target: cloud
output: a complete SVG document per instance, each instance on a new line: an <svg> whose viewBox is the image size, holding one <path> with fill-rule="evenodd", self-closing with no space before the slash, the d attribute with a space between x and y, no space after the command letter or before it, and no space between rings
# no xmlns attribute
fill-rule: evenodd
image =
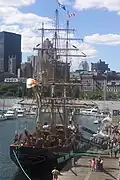
<svg viewBox="0 0 120 180"><path fill-rule="evenodd" d="M74 0L59 0L59 3L67 5L70 5L74 3L72 1Z"/></svg>
<svg viewBox="0 0 120 180"><path fill-rule="evenodd" d="M33 48L36 45L40 43L41 39L41 32L37 30L39 29L37 28L41 28L42 21L43 22L45 22L45 27L48 28L53 28L54 24L54 20L50 18L47 17L43 17L33 13L24 13L20 11L19 7L30 5L31 5L36 2L34 1L36 0L0 0L0 31L5 31L17 33L22 35L22 52L24 52L31 53ZM79 52L72 52L72 54L80 54L80 51L83 51L84 53L88 55L88 58L92 58L95 57L97 52L93 46L88 44L89 43L84 43L82 44L76 41L77 42L73 42L79 47L80 50ZM76 61L82 59L80 58L75 58L74 60L70 58L70 60L73 62L74 68L76 64ZM47 37L51 39L52 35L53 34L47 33ZM65 36L64 32L62 36L65 37ZM65 45L65 42L63 42L62 47L64 43ZM74 37L72 34L71 37ZM62 3L64 0L60 2ZM72 48L72 43L71 46Z"/></svg>
<svg viewBox="0 0 120 180"><path fill-rule="evenodd" d="M14 7L18 6L16 7L23 6L27 6L35 3L36 0L0 0L0 6L8 6L6 7L10 6Z"/></svg>
<svg viewBox="0 0 120 180"><path fill-rule="evenodd" d="M76 47L80 50L77 52L71 53L74 54L80 54L78 55L82 54L81 55L83 54L81 52L85 53L87 56L88 57L81 57L73 58L75 57L71 58L72 65L72 69L78 69L78 67L81 61L83 60L87 60L87 61L96 57L97 55L97 51L94 47L87 43L79 43L77 42L74 44L78 46Z"/></svg>
<svg viewBox="0 0 120 180"><path fill-rule="evenodd" d="M94 35L84 37L84 41L91 44L98 44L111 45L115 46L120 45L120 34L105 34L101 35L97 33L98 34L92 34Z"/></svg>
<svg viewBox="0 0 120 180"><path fill-rule="evenodd" d="M45 22L46 26L47 26L51 27L52 25L53 19L51 19L47 17L38 16L38 15L31 13L24 13L20 12L18 8L16 7L9 6L5 7L6 6L1 6L0 9L0 31L5 31L17 33L22 35L22 51L25 52L30 52L35 42L36 44L39 40L39 37L38 39L35 37L40 36L39 30L38 32L37 30L42 23L43 22ZM30 4L31 3L36 1L30 0L32 1L28 0L26 1L26 4ZM24 3L25 5L24 0L21 0L20 2L19 0L19 4L24 5ZM8 4L10 3L6 4L6 0L3 4L10 5ZM11 6L14 1L11 2ZM3 2L1 1L0 1L1 4Z"/></svg>
<svg viewBox="0 0 120 180"><path fill-rule="evenodd" d="M102 8L106 9L110 11L116 11L119 15L120 11L120 0L75 0L74 7L75 9L80 10L94 8L100 9Z"/></svg>
<svg viewBox="0 0 120 180"><path fill-rule="evenodd" d="M53 20L47 17L42 17L32 13L24 13L20 12L17 8L11 7L0 7L0 15L2 19L2 23L5 24L22 24L26 25L30 24L34 25L32 24L36 23L49 22Z"/></svg>
<svg viewBox="0 0 120 180"><path fill-rule="evenodd" d="M81 44L77 44L77 47L80 49L78 50L80 51L76 52L70 54L79 54L80 55L81 54L82 55L81 51L82 52L84 53L88 56L86 57L77 57L73 58L75 57L71 58L72 65L72 69L74 70L79 68L78 67L80 63L82 60L86 60L89 61L91 59L96 58L97 54L97 51L94 47L87 43L83 43Z"/></svg>

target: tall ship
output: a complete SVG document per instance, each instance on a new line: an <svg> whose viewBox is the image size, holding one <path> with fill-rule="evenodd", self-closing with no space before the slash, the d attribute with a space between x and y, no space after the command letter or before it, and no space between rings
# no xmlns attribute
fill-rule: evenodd
<svg viewBox="0 0 120 180"><path fill-rule="evenodd" d="M69 21L67 20L66 24L66 28L59 28L57 21L58 21L58 10L56 10L56 23L55 27L50 29L44 27L44 23L42 24L41 33L41 40L40 47L35 47L34 50L37 50L38 54L37 69L37 73L35 78L30 78L26 80L27 88L31 89L34 94L35 99L37 108L36 117L35 128L33 132L31 132L27 129L22 130L25 132L18 134L18 132L15 136L14 142L10 146L10 155L13 162L19 167L25 169L36 170L41 171L39 170L51 171L55 167L59 170L61 170L69 159L73 157L73 153L78 151L81 147L81 138L82 136L79 130L77 122L74 120L73 115L75 108L69 103L71 98L71 90L76 86L80 85L77 83L70 83L69 78L69 70L70 68L69 57L86 57L86 55L77 53L71 54L70 51L80 51L77 48L69 47L71 41L78 40L76 39L70 38L70 33L75 30L69 28ZM53 33L53 38L52 36L53 44L49 48L44 45L45 34L49 32L49 31ZM48 122L45 122L44 118L41 114L46 108L50 113ZM64 38L60 36L64 33ZM51 57L47 59L46 56ZM45 40L48 41L48 39Z"/></svg>

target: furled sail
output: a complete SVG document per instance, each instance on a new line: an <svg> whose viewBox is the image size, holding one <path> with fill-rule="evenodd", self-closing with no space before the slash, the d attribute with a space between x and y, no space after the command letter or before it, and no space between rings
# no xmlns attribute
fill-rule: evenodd
<svg viewBox="0 0 120 180"><path fill-rule="evenodd" d="M36 79L28 78L26 82L26 87L29 89L35 87L37 85L37 81L35 80Z"/></svg>

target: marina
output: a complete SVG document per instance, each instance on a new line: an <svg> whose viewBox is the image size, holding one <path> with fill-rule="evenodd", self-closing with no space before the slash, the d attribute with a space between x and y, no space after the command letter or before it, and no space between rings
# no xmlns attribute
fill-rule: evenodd
<svg viewBox="0 0 120 180"><path fill-rule="evenodd" d="M26 76L26 88L27 96L31 97L31 99L25 98L21 87L21 92L18 93L21 99L16 99L15 101L2 99L0 119L0 180L51 180L53 175L53 180L111 180L120 178L119 169L120 162L118 161L120 150L120 127L119 118L115 123L113 120L113 116L117 112L112 103L112 108L108 108L108 104L106 102L106 86L105 81L103 87L103 104L99 104L95 102L85 100L85 94L83 93L83 100L80 100L80 92L84 91L82 85L82 78L73 82L70 79L71 58L87 58L87 55L74 45L78 41L83 44L82 38L77 38L75 34L75 29L71 28L69 17L66 19L64 25L60 26L59 21L59 15L61 15L57 9L55 9L54 26L47 27L45 23L42 22L40 28L36 30L36 34L40 31L40 35L35 37L38 38L39 44L33 47L33 50L36 55L36 69L33 76ZM99 84L96 80L94 85L93 81L89 82L86 80L88 88L91 84L95 86L91 89L94 93ZM48 35L50 32L51 38L49 41ZM66 7L62 6L61 8L66 11ZM61 6L61 5L57 0L57 5ZM71 34L74 38L71 38Z"/></svg>
<svg viewBox="0 0 120 180"><path fill-rule="evenodd" d="M66 27L64 28L59 27L58 21L59 17L59 12L56 8L55 13L55 19L56 23L54 28L45 28L44 22L39 30L41 33L41 37L40 46L32 49L37 51L38 60L37 63L38 67L37 73L35 78L31 77L27 78L26 83L26 88L31 90L34 101L36 106L35 110L36 114L34 121L33 129L30 131L29 127L22 128L19 132L19 123L15 133L11 141L9 154L11 159L14 163L23 173L28 179L33 172L36 174L40 172L41 175L49 174L50 175L54 167L56 167L57 171L61 171L69 160L74 156L74 153L80 152L84 152L92 146L96 142L90 142L89 135L89 131L84 132L84 129L82 128L83 132L81 132L81 126L80 120L81 116L85 116L86 120L86 115L92 117L92 120L98 118L96 117L100 115L101 121L104 116L99 112L98 108L82 110L77 108L79 107L82 108L80 104L78 104L78 107L74 104L68 101L73 98L72 88L75 87L77 88L81 83L75 83L69 82L69 73L70 68L69 57L86 57L85 54L80 52L77 56L75 54L71 55L70 52L73 51L80 50L71 48L69 35L76 30L70 28L69 20L66 21ZM18 109L16 106L15 109L7 111L4 115L7 119L14 119L16 116L21 118L24 113L23 109ZM46 33L51 31L53 35L53 43L49 47L44 46L44 42L48 42L50 40L46 37ZM65 33L66 35L65 45L64 47L61 41L63 40L60 32ZM44 58L45 52L48 52L49 58ZM47 112L48 119L49 120L45 121L45 116ZM95 146L100 147L100 143L98 141ZM87 106L89 109L89 105L84 103L82 106ZM65 63L62 59L63 55L65 59ZM97 133L97 128L94 132L94 134ZM21 100L19 104L23 105ZM102 136L106 137L103 132ZM105 116L109 116L108 112ZM56 72L60 70L59 74ZM94 127L98 128L97 125ZM66 53L61 53L64 51Z"/></svg>
<svg viewBox="0 0 120 180"><path fill-rule="evenodd" d="M13 162L12 163L9 154L9 146L11 142L11 140L14 136L16 129L20 129L19 130L21 133L22 129L26 128L26 127L32 130L33 130L34 124L34 120L30 119L31 120L26 121L26 119L19 119L21 120L16 119L16 121L12 120L0 122L0 143L1 141L0 148L0 179L3 180L7 179L8 180L19 180L23 179L27 180L24 176L24 174L18 171L18 169ZM6 138L6 142L5 140L4 138Z"/></svg>
<svg viewBox="0 0 120 180"><path fill-rule="evenodd" d="M92 150L92 154L90 156L89 152L86 152L86 156L84 153L80 158L79 155L74 166L74 163L73 165L71 159L61 172L61 176L59 176L59 180L65 180L69 179L72 180L76 179L87 180L97 180L102 179L100 180L110 179L110 180L114 179L118 176L119 172L118 159L112 158L111 158L105 151L106 155L103 155L103 151L99 150L97 154L96 152L98 151ZM11 139L14 135L16 130L16 126L20 125L19 126L19 130L20 132L23 128L27 127L32 130L33 130L34 121L32 119L28 121L26 121L26 119L17 120L15 121L11 120L2 122L0 122L0 143L1 141L0 148L0 179L3 180L7 179L8 180L27 180L27 179L22 172L18 171L18 169L13 162L11 162L9 155L9 146L11 142ZM98 157L96 156L101 155L102 158L103 156L104 162L104 168L106 172L91 172L88 166L88 161L94 157ZM41 177L35 178L33 176L32 180L38 180L40 179L43 180L47 178L39 178ZM95 129L93 127L93 122L91 122L91 127L89 123L89 125L91 129ZM6 141L5 142L4 137L6 137ZM73 172L71 172L71 167L72 169ZM81 119L81 123L82 125L82 121ZM99 179L95 179L98 178L99 176ZM76 172L77 176L75 174Z"/></svg>

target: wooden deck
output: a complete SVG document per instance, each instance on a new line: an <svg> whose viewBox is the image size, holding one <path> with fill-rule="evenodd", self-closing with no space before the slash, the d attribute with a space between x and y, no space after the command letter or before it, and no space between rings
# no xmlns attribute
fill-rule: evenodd
<svg viewBox="0 0 120 180"><path fill-rule="evenodd" d="M107 157L103 157L104 165L104 172L95 172L90 170L88 166L88 161L93 158L89 157L83 157L77 160L76 163L75 167L72 167L71 169L72 164L70 161L66 166L61 172L61 176L59 176L59 180L118 180L119 173L118 158L117 159L113 158L109 158L109 156Z"/></svg>

